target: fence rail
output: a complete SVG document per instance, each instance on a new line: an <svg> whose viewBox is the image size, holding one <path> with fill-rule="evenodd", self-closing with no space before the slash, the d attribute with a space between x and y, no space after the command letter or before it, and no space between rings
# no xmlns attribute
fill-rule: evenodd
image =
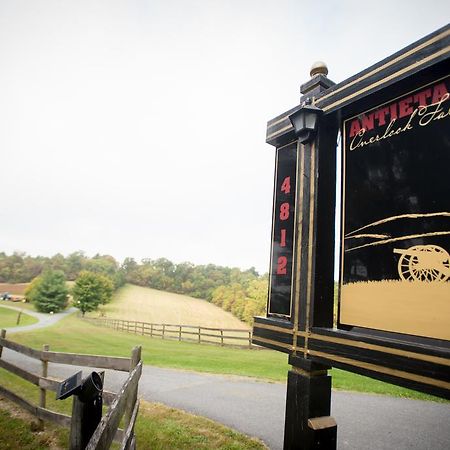
<svg viewBox="0 0 450 450"><path fill-rule="evenodd" d="M133 321L119 319L97 318L87 318L83 318L93 324L114 329L120 331L152 337L159 337L163 339L167 339L200 343L216 344L223 346L246 347L251 348L255 347L252 343L252 331L243 329L228 329L176 324L162 324Z"/></svg>
<svg viewBox="0 0 450 450"><path fill-rule="evenodd" d="M103 403L109 408L96 430L87 448L99 450L108 449L113 440L121 443L119 448L124 450L135 448L134 426L139 406L137 395L137 387L142 370L141 347L134 348L130 358L95 355L86 355L57 352L49 352L49 345L44 345L42 351L31 348L6 339L6 330L0 330L0 367L14 374L36 386L40 389L40 396L39 405L35 405L6 388L0 386L0 395L17 404L39 419L42 427L44 420L53 422L66 427L74 427L74 418L70 416L46 409L46 395L47 391L57 392L59 384L64 380L48 376L48 362L52 362L73 365L110 369L130 373L121 389L118 393L102 390ZM7 361L2 358L3 348L7 348L16 352L41 361L41 375L30 372ZM125 429L117 428L122 417L124 417ZM79 448L71 442L70 448Z"/></svg>

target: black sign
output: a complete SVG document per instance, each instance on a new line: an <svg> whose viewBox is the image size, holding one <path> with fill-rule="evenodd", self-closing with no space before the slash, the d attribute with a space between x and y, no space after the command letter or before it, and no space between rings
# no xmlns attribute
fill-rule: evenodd
<svg viewBox="0 0 450 450"><path fill-rule="evenodd" d="M344 121L344 150L343 233L340 318L342 324L450 340L450 330L447 319L450 315L450 230L449 146L450 114L450 78L445 77Z"/></svg>
<svg viewBox="0 0 450 450"><path fill-rule="evenodd" d="M276 158L272 235L271 248L270 279L268 309L268 314L286 317L291 317L292 302L293 266L295 231L295 221L297 157L297 144L292 144L276 150Z"/></svg>
<svg viewBox="0 0 450 450"><path fill-rule="evenodd" d="M289 362L303 371L325 366L332 366L450 399L450 50L450 24L335 86L324 74L315 75L301 87L301 103L268 122L266 141L277 148L268 317L254 317L253 343L290 354ZM333 268L335 233L336 146L339 129L343 137L342 160L341 254L339 290L334 294ZM308 102L322 110L315 136L310 141L300 140L290 118ZM283 186L286 179L291 180L289 193ZM337 318L335 312L335 294L339 299ZM293 192L298 183L298 193Z"/></svg>

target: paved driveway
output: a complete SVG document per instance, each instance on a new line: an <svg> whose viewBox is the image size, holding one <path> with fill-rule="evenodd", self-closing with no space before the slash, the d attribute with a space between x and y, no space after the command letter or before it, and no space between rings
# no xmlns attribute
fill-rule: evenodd
<svg viewBox="0 0 450 450"><path fill-rule="evenodd" d="M32 325L12 327L6 328L7 332L22 331L28 331L46 327L52 325L66 316L76 311L76 308L72 307L62 312L51 314L41 313L4 304L0 302L0 315L1 313L1 307L17 311L22 311L27 314L36 318L40 321Z"/></svg>

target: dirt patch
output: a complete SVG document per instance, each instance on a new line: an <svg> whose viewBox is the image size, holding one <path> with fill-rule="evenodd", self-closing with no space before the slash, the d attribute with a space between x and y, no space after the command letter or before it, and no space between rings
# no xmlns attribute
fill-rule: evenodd
<svg viewBox="0 0 450 450"><path fill-rule="evenodd" d="M23 429L32 434L33 440L36 444L36 448L42 448L43 446L51 450L61 450L65 448L61 444L61 434L57 427L46 422L43 429L36 416L35 417L12 402L1 396L0 397L0 411L6 412L10 417L23 423Z"/></svg>
<svg viewBox="0 0 450 450"><path fill-rule="evenodd" d="M7 292L11 294L16 295L23 296L27 287L29 286L29 283L0 283L0 293Z"/></svg>

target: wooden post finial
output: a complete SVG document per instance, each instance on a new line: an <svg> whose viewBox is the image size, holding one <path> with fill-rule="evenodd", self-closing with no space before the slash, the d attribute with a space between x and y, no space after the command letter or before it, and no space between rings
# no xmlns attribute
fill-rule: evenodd
<svg viewBox="0 0 450 450"><path fill-rule="evenodd" d="M321 75L327 76L328 72L328 68L326 64L322 61L316 61L311 67L310 72L310 76L313 77L316 75L323 74Z"/></svg>

